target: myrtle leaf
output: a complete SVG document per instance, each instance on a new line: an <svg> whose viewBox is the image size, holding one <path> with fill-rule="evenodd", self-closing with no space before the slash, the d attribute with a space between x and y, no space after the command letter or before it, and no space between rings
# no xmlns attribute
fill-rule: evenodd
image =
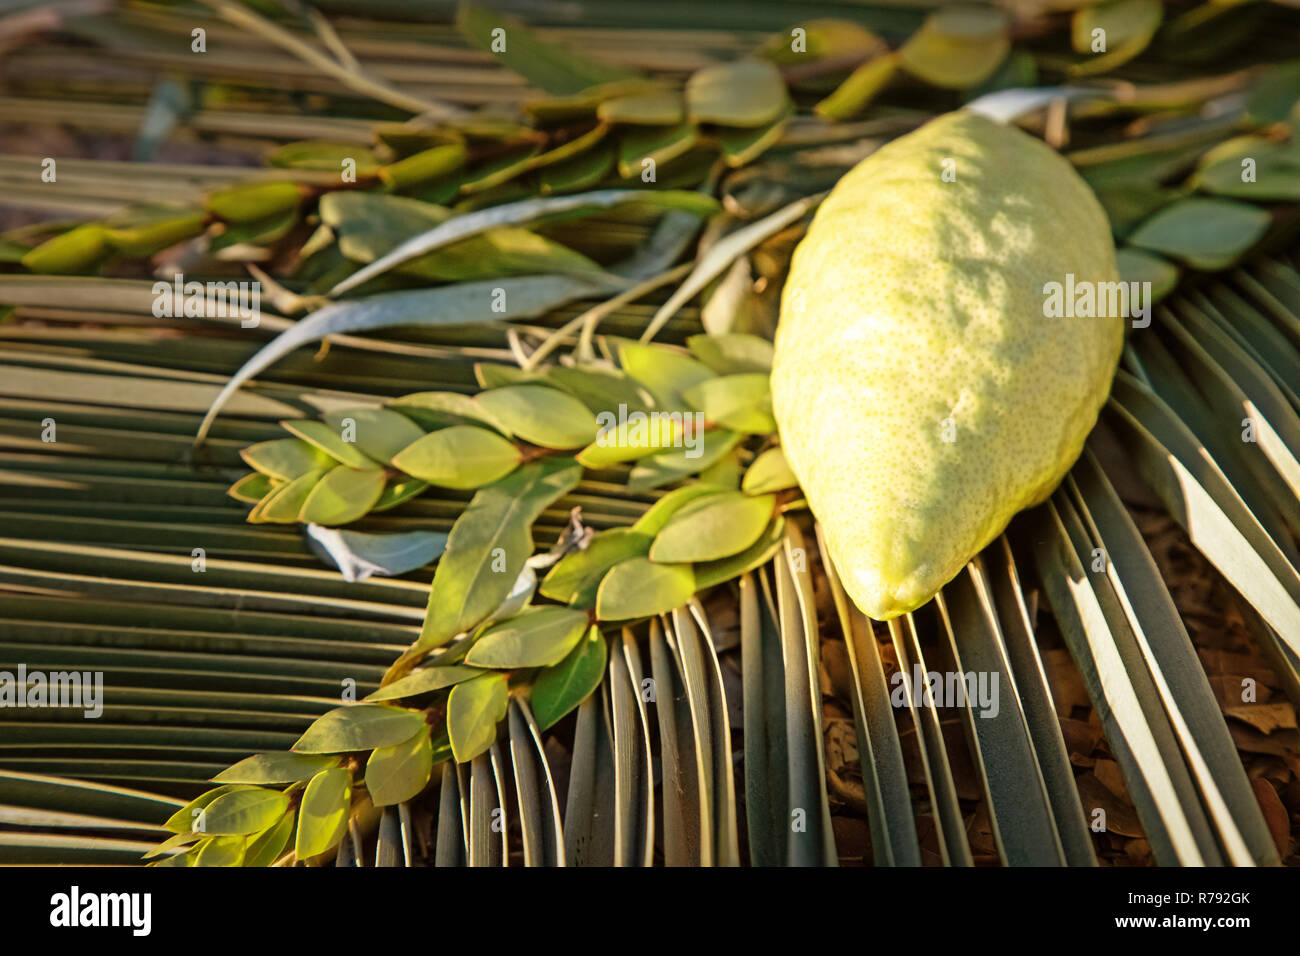
<svg viewBox="0 0 1300 956"><path fill-rule="evenodd" d="M475 667L508 669L551 666L563 659L581 637L587 626L587 613L551 605L526 609L518 615L487 628L477 639L465 658L467 664Z"/></svg>
<svg viewBox="0 0 1300 956"><path fill-rule="evenodd" d="M745 473L742 483L742 490L751 495L767 494L796 487L798 483L782 451L778 446L767 450L756 457Z"/></svg>
<svg viewBox="0 0 1300 956"><path fill-rule="evenodd" d="M695 592L694 574L690 565L656 563L647 558L635 557L615 565L602 580L597 593L596 616L603 621L629 620L664 613L685 604Z"/></svg>
<svg viewBox="0 0 1300 956"><path fill-rule="evenodd" d="M678 510L689 502L706 495L717 493L717 489L706 484L695 482L674 489L664 495L634 523L631 529L651 538L657 535L668 521Z"/></svg>
<svg viewBox="0 0 1300 956"><path fill-rule="evenodd" d="M298 517L300 521L325 525L342 525L358 519L367 514L383 493L387 479L381 468L355 468L340 466L327 471L315 485L305 499Z"/></svg>
<svg viewBox="0 0 1300 956"><path fill-rule="evenodd" d="M393 466L417 478L439 486L458 489L477 488L500 479L515 469L522 458L518 447L496 433L475 426L457 425L429 433L393 457Z"/></svg>
<svg viewBox="0 0 1300 956"><path fill-rule="evenodd" d="M757 127L772 122L785 108L787 97L786 87L776 66L765 60L748 59L705 67L693 74L687 81L685 93L689 112L693 121L740 127Z"/></svg>
<svg viewBox="0 0 1300 956"><path fill-rule="evenodd" d="M692 407L703 413L707 422L719 424L727 428L750 434L767 434L777 430L771 413L770 392L767 373L742 373L710 378L686 390L682 395Z"/></svg>
<svg viewBox="0 0 1300 956"><path fill-rule="evenodd" d="M726 333L715 335L694 335L687 338L687 344L694 356L719 375L730 375L744 373L770 373L773 356L773 344L768 340L758 336L744 333Z"/></svg>
<svg viewBox="0 0 1300 956"><path fill-rule="evenodd" d="M274 488L254 509L247 519L251 522L296 523L306 501L321 479L330 471L334 470L335 465L328 468L316 470L302 475L291 481Z"/></svg>
<svg viewBox="0 0 1300 956"><path fill-rule="evenodd" d="M540 728L544 730L552 726L581 703L600 683L604 675L607 656L606 641L594 624L587 631L584 637L561 662L540 672L533 682L530 692L530 702L534 717Z"/></svg>
<svg viewBox="0 0 1300 956"><path fill-rule="evenodd" d="M764 564L774 556L782 543L786 518L781 515L776 515L755 542L740 552L724 558L694 565L696 591L702 591L717 584L733 579Z"/></svg>
<svg viewBox="0 0 1300 956"><path fill-rule="evenodd" d="M597 587L607 571L616 564L630 557L647 555L653 536L627 527L606 530L593 536L585 549L572 552L555 564L539 586L541 594L553 600L581 607L594 606Z"/></svg>
<svg viewBox="0 0 1300 956"><path fill-rule="evenodd" d="M955 89L966 89L984 82L998 67L1011 49L1006 15L996 8L964 6L939 9L930 15L922 26L899 50L902 65L912 74L936 86Z"/></svg>
<svg viewBox="0 0 1300 956"><path fill-rule="evenodd" d="M739 491L728 491L694 501L681 508L657 535L650 549L650 560L667 563L714 561L738 553L753 544L768 525L773 515L774 499L771 495L751 496Z"/></svg>
<svg viewBox="0 0 1300 956"><path fill-rule="evenodd" d="M259 472L253 472L236 481L226 492L228 496L245 503L257 503L275 488L274 480Z"/></svg>
<svg viewBox="0 0 1300 956"><path fill-rule="evenodd" d="M1226 268L1252 247L1262 236L1270 224L1271 216L1267 211L1242 203L1229 200L1192 197L1180 200L1161 210L1141 225L1128 239L1132 245L1181 260L1196 269L1208 271Z"/></svg>
<svg viewBox="0 0 1300 956"><path fill-rule="evenodd" d="M262 831L277 822L289 808L288 797L282 792L260 788L225 793L208 805L204 812L204 832L213 835L246 835Z"/></svg>
<svg viewBox="0 0 1300 956"><path fill-rule="evenodd" d="M483 671L478 668L454 665L425 668L416 671L394 682L367 696L366 701L381 701L408 698L452 686L465 680L481 675Z"/></svg>
<svg viewBox="0 0 1300 956"><path fill-rule="evenodd" d="M456 761L465 763L487 750L496 739L498 722L505 716L508 704L508 679L506 674L487 673L454 686L448 698L447 713L447 727L451 745Z"/></svg>
<svg viewBox="0 0 1300 956"><path fill-rule="evenodd" d="M702 432L696 431L689 441L683 441L680 447L671 448L643 459L634 467L627 484L628 490L639 491L653 488L679 480L707 469L733 449L743 436L734 431L719 428Z"/></svg>
<svg viewBox="0 0 1300 956"><path fill-rule="evenodd" d="M580 448L592 441L597 431L596 418L582 402L565 392L539 385L513 385L481 392L476 398L477 403L494 419L502 421L517 437L536 445L556 449Z"/></svg>
<svg viewBox="0 0 1300 956"><path fill-rule="evenodd" d="M285 813L277 823L251 838L248 843L242 865L253 868L270 866L284 852L292 835L296 821L294 813Z"/></svg>
<svg viewBox="0 0 1300 956"><path fill-rule="evenodd" d="M312 420L301 420L297 421L282 421L280 425L300 439L309 443L335 460L350 467L358 469L375 467L377 462L362 452L355 444L345 441L337 430L324 422Z"/></svg>
<svg viewBox="0 0 1300 956"><path fill-rule="evenodd" d="M214 782L244 784L286 784L308 779L324 769L337 765L338 759L331 756L321 756L288 752L273 752L250 756L233 765L212 778Z"/></svg>
<svg viewBox="0 0 1300 956"><path fill-rule="evenodd" d="M423 791L428 782L432 765L432 747L430 733L426 727L405 742L375 749L368 758L365 774L366 789L374 806L388 806L410 800Z"/></svg>
<svg viewBox="0 0 1300 956"><path fill-rule="evenodd" d="M312 777L305 788L299 809L295 853L298 860L303 861L324 853L338 845L346 832L351 803L351 772L344 767L324 770Z"/></svg>
<svg viewBox="0 0 1300 956"><path fill-rule="evenodd" d="M420 712L384 705L362 703L335 708L318 718L291 748L297 753L326 754L342 753L391 745L408 739L425 725L424 717Z"/></svg>
<svg viewBox="0 0 1300 956"><path fill-rule="evenodd" d="M261 474L283 481L290 481L301 476L337 464L336 460L312 444L297 438L286 438L257 443L241 450L240 455L247 464Z"/></svg>
<svg viewBox="0 0 1300 956"><path fill-rule="evenodd" d="M533 549L531 527L541 511L574 488L581 476L582 468L572 461L557 460L534 463L479 491L455 523L449 535L446 551L437 566L431 590L429 608L421 634L411 653L418 653L439 645L474 626L496 611L512 590Z"/></svg>
<svg viewBox="0 0 1300 956"><path fill-rule="evenodd" d="M362 453L378 462L387 462L400 451L424 436L425 432L410 419L396 411L379 408L363 407L325 413L323 417L326 424L338 435L347 430L355 433L355 445Z"/></svg>

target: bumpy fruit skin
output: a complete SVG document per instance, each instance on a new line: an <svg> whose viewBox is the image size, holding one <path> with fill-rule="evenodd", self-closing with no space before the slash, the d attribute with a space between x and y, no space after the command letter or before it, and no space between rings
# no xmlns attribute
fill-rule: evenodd
<svg viewBox="0 0 1300 956"><path fill-rule="evenodd" d="M1045 284L1119 281L1108 221L1093 194L1067 161L1034 137L968 112L950 113L879 149L845 176L822 205L794 255L783 297L772 375L773 406L786 456L820 524L847 592L864 614L885 621L924 604L1023 509L1046 499L1075 461L1108 393L1123 343L1123 317L1045 317Z"/></svg>

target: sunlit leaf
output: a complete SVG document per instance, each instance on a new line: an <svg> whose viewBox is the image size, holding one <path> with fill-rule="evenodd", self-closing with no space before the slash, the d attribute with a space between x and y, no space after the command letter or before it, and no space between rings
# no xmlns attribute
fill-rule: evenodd
<svg viewBox="0 0 1300 956"><path fill-rule="evenodd" d="M346 833L351 801L351 773L345 768L338 767L321 771L309 781L304 791L299 809L295 853L299 860L306 860L326 852L336 846Z"/></svg>
<svg viewBox="0 0 1300 956"><path fill-rule="evenodd" d="M447 707L447 727L454 756L458 762L465 763L487 750L496 739L498 722L505 716L508 705L507 674L486 673L470 680L456 684L449 695Z"/></svg>
<svg viewBox="0 0 1300 956"><path fill-rule="evenodd" d="M551 606L541 606L526 609L520 614L487 628L476 640L465 659L468 666L505 669L552 666L564 658L581 637L587 626L587 612Z"/></svg>
<svg viewBox="0 0 1300 956"><path fill-rule="evenodd" d="M372 749L405 741L424 725L424 717L418 712L391 706L374 704L354 704L333 709L316 720L292 747L295 752L313 754L329 754Z"/></svg>
<svg viewBox="0 0 1300 956"><path fill-rule="evenodd" d="M432 746L429 732L426 727L405 742L375 749L367 760L365 775L366 788L375 806L388 806L412 799L425 789L428 782L432 765Z"/></svg>
<svg viewBox="0 0 1300 956"><path fill-rule="evenodd" d="M506 476L519 465L522 455L516 446L496 433L475 426L457 425L430 433L410 445L392 458L393 466L419 479L445 487L467 489L480 487Z"/></svg>
<svg viewBox="0 0 1300 956"><path fill-rule="evenodd" d="M647 558L634 557L617 564L606 574L599 587L596 602L596 614L601 621L617 621L653 616L683 605L693 595L695 588L693 573L690 564L672 564L656 563Z"/></svg>

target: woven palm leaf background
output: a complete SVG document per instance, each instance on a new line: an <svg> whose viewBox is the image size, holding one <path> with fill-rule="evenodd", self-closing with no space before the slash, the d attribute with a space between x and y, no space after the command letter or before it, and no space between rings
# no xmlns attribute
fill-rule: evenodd
<svg viewBox="0 0 1300 956"><path fill-rule="evenodd" d="M1300 820L1300 10L1294 2L1025 1L999 7L839 2L344 2L65 0L0 7L0 673L101 672L103 714L59 707L0 707L0 862L201 865L1296 865ZM1131 329L1113 391L1082 457L1048 502L1023 514L928 605L884 625L848 601L780 453L765 394L772 339L788 258L825 191L881 144L968 102L1043 138L1076 165L1110 215L1124 278L1151 282L1157 301L1148 327ZM584 452L570 425L616 400L709 411L704 457L615 460ZM211 306L157 315L155 281L260 281L260 323ZM934 706L928 671L996 679L1000 706ZM358 444L337 438L351 417Z"/></svg>

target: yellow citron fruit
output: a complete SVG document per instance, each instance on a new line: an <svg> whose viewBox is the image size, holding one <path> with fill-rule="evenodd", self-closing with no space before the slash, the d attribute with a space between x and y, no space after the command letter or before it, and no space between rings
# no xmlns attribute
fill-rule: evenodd
<svg viewBox="0 0 1300 956"><path fill-rule="evenodd" d="M1124 320L1119 314L1086 316L1085 306L1048 309L1050 283L1106 296L1119 280L1110 228L1100 205L1069 163L1039 140L969 112L947 114L881 148L847 174L824 201L795 253L783 297L772 372L772 400L785 455L824 530L830 554L852 600L867 615L883 621L921 606L949 581L1023 509L1046 499L1078 456L1107 395L1122 347Z"/></svg>

